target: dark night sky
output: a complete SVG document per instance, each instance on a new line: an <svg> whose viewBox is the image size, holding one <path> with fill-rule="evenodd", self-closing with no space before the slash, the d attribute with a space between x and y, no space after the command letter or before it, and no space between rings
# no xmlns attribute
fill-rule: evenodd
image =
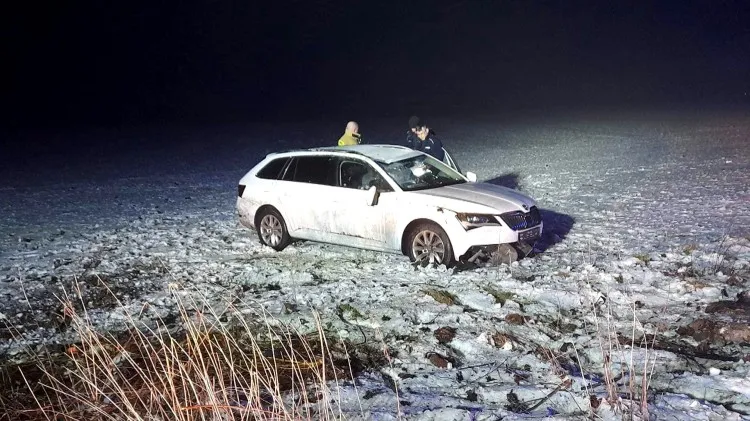
<svg viewBox="0 0 750 421"><path fill-rule="evenodd" d="M91 1L28 2L4 16L5 67L3 124L7 127L49 127L114 126L178 122L211 123L370 115L407 115L413 112L439 113L568 107L663 105L748 104L750 89L750 1L503 1L499 0L370 2L306 0L269 2L219 1L188 2Z"/></svg>

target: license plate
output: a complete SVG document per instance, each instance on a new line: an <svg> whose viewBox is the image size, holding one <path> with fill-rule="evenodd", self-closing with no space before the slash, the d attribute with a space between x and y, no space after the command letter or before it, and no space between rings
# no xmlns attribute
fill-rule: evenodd
<svg viewBox="0 0 750 421"><path fill-rule="evenodd" d="M531 229L519 233L519 241L532 241L538 239L540 236L540 229L541 228L538 227Z"/></svg>

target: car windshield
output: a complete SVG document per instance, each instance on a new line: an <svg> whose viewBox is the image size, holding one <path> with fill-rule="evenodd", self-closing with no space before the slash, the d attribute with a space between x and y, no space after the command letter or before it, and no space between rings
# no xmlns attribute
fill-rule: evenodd
<svg viewBox="0 0 750 421"><path fill-rule="evenodd" d="M444 186L458 184L466 182L463 176L441 162L430 156L424 155L414 157L390 163L377 162L399 186L403 191L409 191L429 189Z"/></svg>

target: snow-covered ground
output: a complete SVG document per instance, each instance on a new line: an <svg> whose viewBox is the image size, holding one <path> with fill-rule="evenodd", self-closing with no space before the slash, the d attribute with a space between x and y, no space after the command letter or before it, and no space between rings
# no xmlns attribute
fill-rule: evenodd
<svg viewBox="0 0 750 421"><path fill-rule="evenodd" d="M301 124L291 127L212 128L123 133L89 133L78 156L56 157L54 151L39 150L42 168L20 161L0 169L0 318L9 328L0 329L0 355L14 359L25 347L73 340L59 322L59 293L78 278L84 299L96 324L112 330L122 326L124 312L155 318L175 313L170 287L186 294L201 293L218 305L241 301L262 307L291 325L310 325L311 309L317 310L339 335L355 340L382 341L395 352L390 366L334 391L344 409L352 418L395 419L399 415L421 419L588 419L591 405L606 395L604 376L610 370L625 393L632 366L639 386L644 365L650 377L648 413L660 420L717 420L750 419L750 335L741 329L750 321L750 304L734 297L750 288L750 116L730 113L696 113L541 119L502 124L490 118L437 120L439 133L464 169L476 172L480 179L517 188L538 200L547 228L536 255L515 263L448 270L444 268L413 269L406 257L312 243L296 243L280 253L260 245L254 233L239 226L234 212L236 181L270 150L335 142L340 126ZM366 141L399 142L403 131L397 122L361 122ZM696 319L717 320L728 325L719 333L702 335L689 327ZM647 335L656 335L659 350L629 345ZM434 332L442 327L454 328L456 337L438 340ZM617 418L603 400L596 413L605 419ZM722 300L735 311L717 314L710 305ZM97 281L102 278L121 303L113 299ZM440 304L429 293L453 297ZM398 397L383 377L398 385ZM739 328L733 341L725 332Z"/></svg>

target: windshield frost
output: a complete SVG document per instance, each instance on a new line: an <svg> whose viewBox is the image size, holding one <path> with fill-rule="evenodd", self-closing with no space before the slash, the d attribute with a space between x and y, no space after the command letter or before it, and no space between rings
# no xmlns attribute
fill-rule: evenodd
<svg viewBox="0 0 750 421"><path fill-rule="evenodd" d="M380 162L378 163L400 187L403 191L409 191L427 189L449 185L464 183L465 179L459 174L441 162L429 156L422 155L411 158L395 162L388 164Z"/></svg>

